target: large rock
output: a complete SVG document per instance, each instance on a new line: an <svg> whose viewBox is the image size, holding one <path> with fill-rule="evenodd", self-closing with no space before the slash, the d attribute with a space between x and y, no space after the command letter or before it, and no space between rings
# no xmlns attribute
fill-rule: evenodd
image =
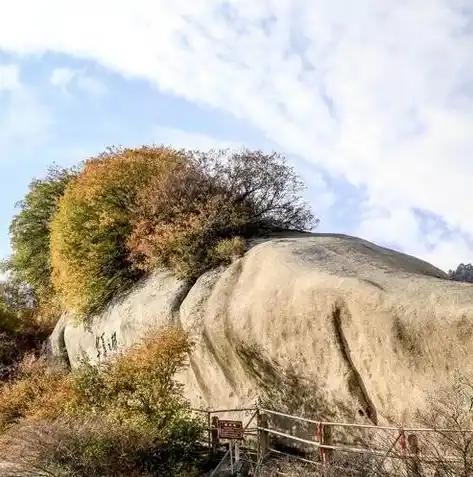
<svg viewBox="0 0 473 477"><path fill-rule="evenodd" d="M169 273L157 272L86 325L75 323L73 317L63 318L52 338L51 350L65 350L72 366L76 366L83 352L93 360L110 356L117 349L123 349L135 342L149 329L168 323L179 323L195 337L197 343L187 371L180 376L194 405L216 408L253 405L258 398L265 404L275 406L288 411L327 418L379 423L412 421L416 410L425 408L427 397L448 381L456 368L467 374L473 372L473 285L449 281L445 273L429 264L413 257L377 246L369 242L349 236L314 234L297 234L256 243L244 256L229 267L204 274L190 289Z"/></svg>

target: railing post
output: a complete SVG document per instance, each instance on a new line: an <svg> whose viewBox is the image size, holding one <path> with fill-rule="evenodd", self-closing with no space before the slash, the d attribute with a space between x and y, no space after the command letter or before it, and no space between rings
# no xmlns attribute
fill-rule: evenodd
<svg viewBox="0 0 473 477"><path fill-rule="evenodd" d="M422 471L419 456L420 449L419 448L418 439L416 434L409 434L407 437L407 442L408 446L409 456L407 460L407 473L409 477L422 477Z"/></svg>
<svg viewBox="0 0 473 477"><path fill-rule="evenodd" d="M259 413L258 416L258 428L259 444L260 456L263 460L269 452L270 443L269 442L269 433L264 429L268 429L268 425L269 421L267 414Z"/></svg>
<svg viewBox="0 0 473 477"><path fill-rule="evenodd" d="M211 416L211 412L209 411L207 411L207 442L209 451L212 452L212 429Z"/></svg>
<svg viewBox="0 0 473 477"><path fill-rule="evenodd" d="M218 416L213 416L211 420L212 425L211 428L211 434L212 454L216 454L218 449L220 445L219 438L219 420ZM210 417L210 412L209 415Z"/></svg>
<svg viewBox="0 0 473 477"><path fill-rule="evenodd" d="M325 445L332 445L332 426L328 425L323 426L322 439L322 443ZM333 450L324 448L324 459L323 463L326 464L330 464L332 461L333 454Z"/></svg>

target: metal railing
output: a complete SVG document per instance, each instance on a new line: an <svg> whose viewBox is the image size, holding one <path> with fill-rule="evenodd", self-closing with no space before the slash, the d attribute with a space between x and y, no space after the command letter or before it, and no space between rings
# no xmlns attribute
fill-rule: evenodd
<svg viewBox="0 0 473 477"><path fill-rule="evenodd" d="M295 458L294 454L283 452L270 446L262 450L260 444L261 436L265 434L275 436L283 440L309 446L319 451L319 460L306 459L301 457L295 457L305 462L318 465L327 463L324 457L335 452L341 453L366 454L380 459L379 465L383 465L387 459L421 462L427 464L434 464L438 462L443 462L465 464L465 457L460 458L447 455L443 455L437 458L428 453L421 453L417 445L413 447L411 442L407 442L406 436L411 437L412 435L433 433L438 435L461 434L470 434L473 443L473 429L431 428L396 426L380 426L373 424L363 424L327 421L307 418L261 407L251 407L213 410L207 409L192 409L196 412L207 414L207 441L210 449L212 445L212 431L216 431L212 424L212 416L221 414L252 413L251 417L244 427L245 435L251 437L256 442L258 449L258 454L263 453L259 458L264 458L269 454L283 454ZM267 416L272 416L284 418L290 421L314 425L318 428L338 428L345 429L349 428L373 432L383 431L388 432L395 432L395 437L380 448L373 446L355 446L342 443L327 442L319 435L314 439L307 438L285 432L268 424L262 425L260 418L263 414ZM257 427L249 427L256 417L258 422ZM396 451L399 445L401 451ZM417 437L413 440L417 442Z"/></svg>

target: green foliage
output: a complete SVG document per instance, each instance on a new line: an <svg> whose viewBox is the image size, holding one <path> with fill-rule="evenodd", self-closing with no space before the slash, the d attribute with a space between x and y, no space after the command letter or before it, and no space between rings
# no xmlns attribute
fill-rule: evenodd
<svg viewBox="0 0 473 477"><path fill-rule="evenodd" d="M76 171L72 169L65 169L54 166L49 168L45 179L36 179L31 182L26 196L18 205L20 211L13 219L10 226L11 243L13 251L12 256L5 266L12 274L16 281L28 284L34 291L35 295L41 299L49 297L52 293L51 278L50 245L50 222L57 209L58 200L63 194L70 180L76 175Z"/></svg>
<svg viewBox="0 0 473 477"><path fill-rule="evenodd" d="M455 270L449 270L448 275L451 280L470 283L473 283L473 266L471 263L467 264L460 263Z"/></svg>
<svg viewBox="0 0 473 477"><path fill-rule="evenodd" d="M185 366L187 357L192 345L185 333L177 328L168 328L145 340L114 360L106 362L98 368L85 360L73 376L73 387L77 409L82 413L84 409L97 414L106 413L121 422L126 421L140 422L146 426L151 423L153 428L166 429L177 419L181 420L187 413L187 404L182 398L182 386L174 380L175 374Z"/></svg>
<svg viewBox="0 0 473 477"><path fill-rule="evenodd" d="M1 296L0 299L0 380L4 379L8 375L9 371L17 356L16 341L17 330L19 326L18 320L16 314L8 308Z"/></svg>
<svg viewBox="0 0 473 477"><path fill-rule="evenodd" d="M79 368L68 374L61 369L48 368L44 360L27 357L21 364L16 380L0 388L0 422L5 415L16 415L26 418L31 417L50 420L62 414L78 417L87 414L95 415L100 414L121 422L126 421L138 422L158 428L164 428L187 413L187 403L182 397L182 387L175 379L175 374L186 366L187 357L192 346L187 334L177 328L167 328L159 331L128 350L114 359L96 366L84 360ZM8 424L12 422L8 419L4 420Z"/></svg>
<svg viewBox="0 0 473 477"><path fill-rule="evenodd" d="M217 242L211 251L211 260L216 263L223 264L228 264L244 254L246 245L244 240L240 237L233 237L229 238L223 239Z"/></svg>

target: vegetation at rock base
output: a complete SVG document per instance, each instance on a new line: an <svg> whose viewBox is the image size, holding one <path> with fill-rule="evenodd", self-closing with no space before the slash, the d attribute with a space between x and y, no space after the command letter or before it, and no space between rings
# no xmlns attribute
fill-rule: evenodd
<svg viewBox="0 0 473 477"><path fill-rule="evenodd" d="M15 381L6 383L0 388L0 425L4 432L0 439L0 460L17 464L26 475L34 475L40 469L48 471L49 475L100 476L151 475L188 476L196 475L198 440L202 432L202 424L191 412L183 396L181 386L175 379L175 374L184 367L192 344L185 332L176 328L164 328L102 366L96 367L86 361L74 372L48 368L42 359L29 358L23 361Z"/></svg>
<svg viewBox="0 0 473 477"><path fill-rule="evenodd" d="M43 342L51 332L51 327L38 320L35 314L33 298L28 289L19 288L17 284L7 280L0 284L0 381L8 379L14 375L19 362L26 355L38 355L41 350L41 346Z"/></svg>

